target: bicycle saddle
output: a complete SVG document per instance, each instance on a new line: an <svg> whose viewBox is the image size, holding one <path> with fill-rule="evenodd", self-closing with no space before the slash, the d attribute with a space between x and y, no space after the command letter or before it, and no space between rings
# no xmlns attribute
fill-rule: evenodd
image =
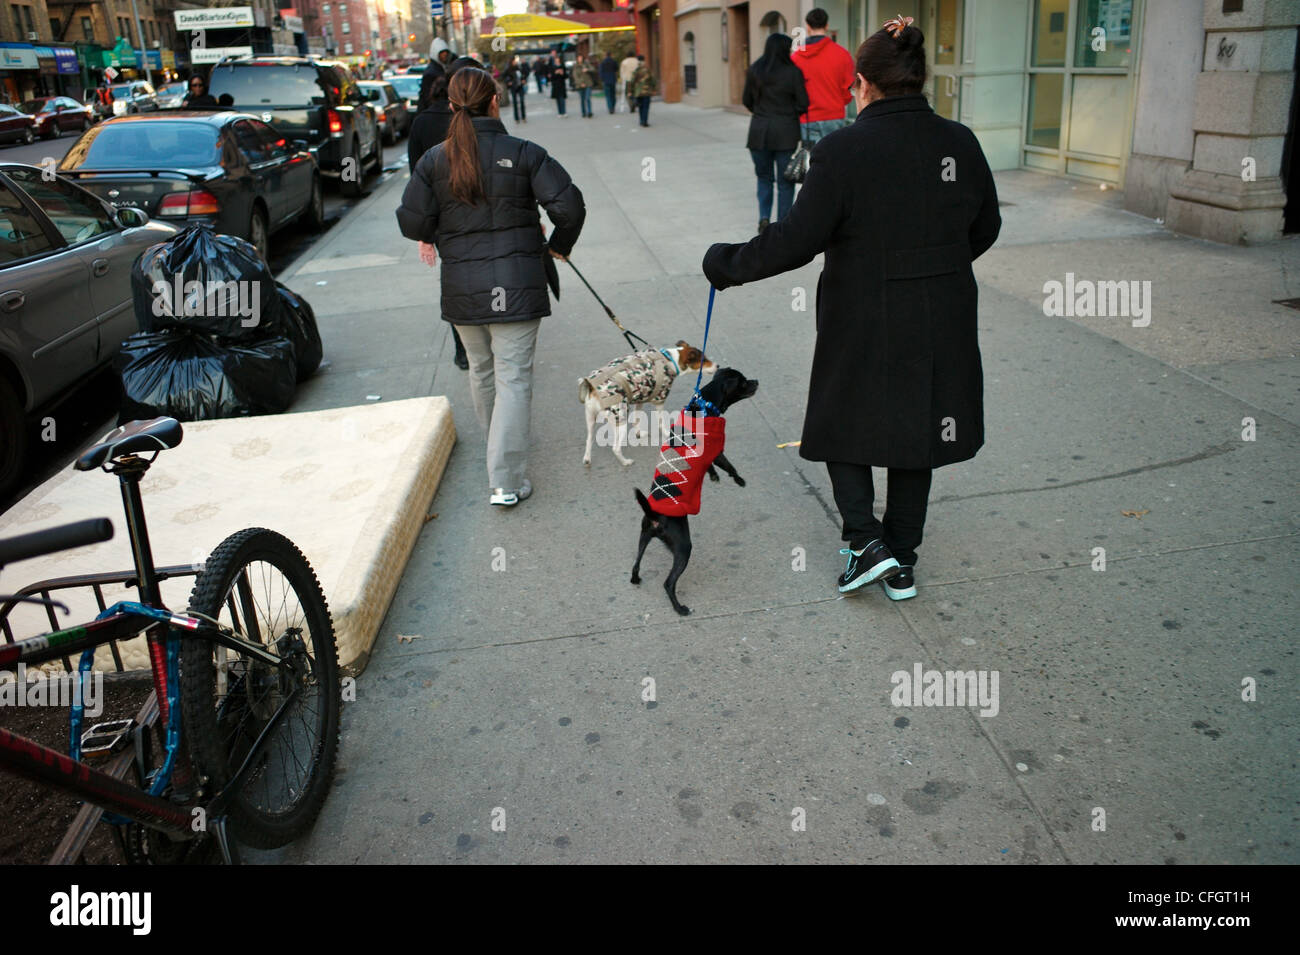
<svg viewBox="0 0 1300 955"><path fill-rule="evenodd" d="M75 464L75 470L86 471L97 469L107 460L131 453L154 451L173 448L180 444L183 434L181 425L176 419L169 417L159 417L148 420L130 422L111 432L103 442L94 446L82 454Z"/></svg>

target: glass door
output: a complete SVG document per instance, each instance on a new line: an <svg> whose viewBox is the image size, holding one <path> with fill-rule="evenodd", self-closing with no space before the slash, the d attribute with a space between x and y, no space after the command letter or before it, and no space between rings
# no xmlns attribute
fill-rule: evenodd
<svg viewBox="0 0 1300 955"><path fill-rule="evenodd" d="M960 118L962 14L963 0L925 0L925 9L919 22L927 40L926 45L930 71L927 94L936 113L953 121Z"/></svg>

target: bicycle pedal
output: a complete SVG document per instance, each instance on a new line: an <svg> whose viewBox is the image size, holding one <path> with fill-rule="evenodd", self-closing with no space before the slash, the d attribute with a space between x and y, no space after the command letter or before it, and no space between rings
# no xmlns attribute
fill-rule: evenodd
<svg viewBox="0 0 1300 955"><path fill-rule="evenodd" d="M135 725L134 719L125 719L96 724L83 733L81 743L81 752L83 757L109 754L124 748L130 738Z"/></svg>

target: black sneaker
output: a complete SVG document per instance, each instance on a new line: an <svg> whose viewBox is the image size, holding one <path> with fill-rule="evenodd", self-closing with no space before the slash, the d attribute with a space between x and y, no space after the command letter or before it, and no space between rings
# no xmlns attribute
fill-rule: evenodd
<svg viewBox="0 0 1300 955"><path fill-rule="evenodd" d="M891 600L899 601L915 597L917 593L915 582L914 567L901 564L900 572L891 578L881 581L885 593Z"/></svg>
<svg viewBox="0 0 1300 955"><path fill-rule="evenodd" d="M766 229L770 223L770 219L764 218L760 219L758 227L758 233L762 233Z"/></svg>
<svg viewBox="0 0 1300 955"><path fill-rule="evenodd" d="M893 576L899 572L900 566L882 540L873 540L859 554L850 549L841 549L840 553L848 556L845 572L838 579L838 588L841 593L850 592L870 583Z"/></svg>

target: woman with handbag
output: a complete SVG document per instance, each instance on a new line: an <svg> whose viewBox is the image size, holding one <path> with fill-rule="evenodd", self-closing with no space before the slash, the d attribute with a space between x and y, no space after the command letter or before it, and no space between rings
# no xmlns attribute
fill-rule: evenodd
<svg viewBox="0 0 1300 955"><path fill-rule="evenodd" d="M496 84L483 69L468 67L455 71L448 85L448 97L453 113L446 141L425 153L415 166L396 214L403 236L419 242L421 259L432 266L441 252L441 311L444 319L458 328L469 356L471 396L476 416L487 437L487 464L491 505L512 506L532 494L527 474L534 354L541 319L551 313L548 289L548 256L566 259L578 238L586 215L582 194L561 165L537 144L508 135L501 120ZM556 227L546 243L538 215L539 203Z"/></svg>
<svg viewBox="0 0 1300 955"><path fill-rule="evenodd" d="M802 73L791 59L792 39L787 35L775 33L768 36L763 56L747 71L742 103L752 112L747 143L755 168L760 219L758 229L760 234L771 222L774 183L777 191L777 220L784 218L794 203L795 183L785 177L784 173L800 143L800 116L808 110L809 102Z"/></svg>

